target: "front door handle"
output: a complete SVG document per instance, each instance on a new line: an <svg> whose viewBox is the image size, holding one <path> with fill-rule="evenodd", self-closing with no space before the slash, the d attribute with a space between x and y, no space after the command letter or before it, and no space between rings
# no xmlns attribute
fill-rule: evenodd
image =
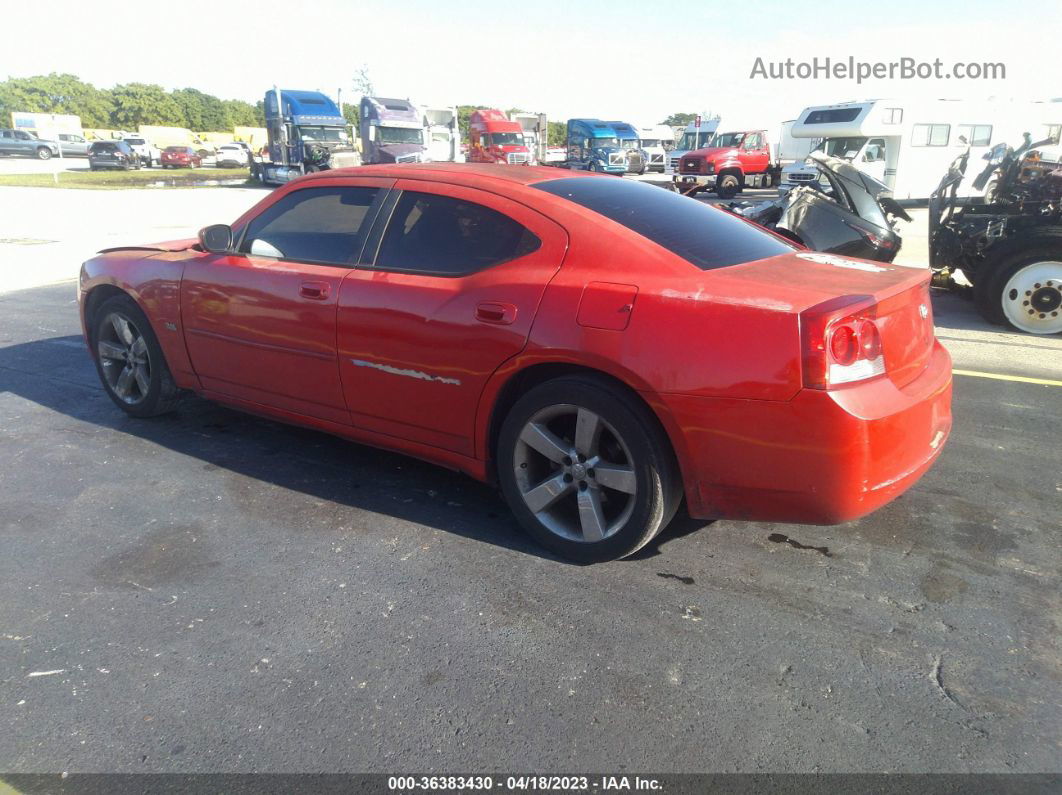
<svg viewBox="0 0 1062 795"><path fill-rule="evenodd" d="M324 282L303 282L300 286L299 294L302 297L314 300L323 300L328 297L330 289L329 284Z"/></svg>
<svg viewBox="0 0 1062 795"><path fill-rule="evenodd" d="M478 305L476 311L476 319L482 322L503 325L507 325L511 324L515 321L517 314L517 308L512 304L496 302L483 302Z"/></svg>

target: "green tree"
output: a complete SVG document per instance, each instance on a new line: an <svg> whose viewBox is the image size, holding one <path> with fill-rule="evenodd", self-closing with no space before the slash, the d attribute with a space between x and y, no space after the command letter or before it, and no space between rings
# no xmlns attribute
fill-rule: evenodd
<svg viewBox="0 0 1062 795"><path fill-rule="evenodd" d="M10 124L10 112L27 112L69 114L80 116L83 127L104 127L108 125L113 106L110 94L82 81L74 75L51 73L52 74L22 78L13 78L0 83L0 124Z"/></svg>
<svg viewBox="0 0 1062 795"><path fill-rule="evenodd" d="M232 126L264 127L264 116L260 110L246 101L238 100L224 100L223 103L229 120Z"/></svg>
<svg viewBox="0 0 1062 795"><path fill-rule="evenodd" d="M673 113L660 123L670 126L685 126L694 122L698 114L694 113Z"/></svg>
<svg viewBox="0 0 1062 795"><path fill-rule="evenodd" d="M553 121L547 121L548 127L547 142L548 146L566 146L567 134L567 126L565 122Z"/></svg>
<svg viewBox="0 0 1062 795"><path fill-rule="evenodd" d="M117 128L132 130L143 124L183 126L185 121L182 109L175 99L158 85L139 83L130 83L117 86L111 92L114 102L114 109L111 116L112 122Z"/></svg>

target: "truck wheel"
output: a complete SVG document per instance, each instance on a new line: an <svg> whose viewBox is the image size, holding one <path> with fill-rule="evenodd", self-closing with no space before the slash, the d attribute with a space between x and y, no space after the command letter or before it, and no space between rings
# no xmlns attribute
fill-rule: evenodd
<svg viewBox="0 0 1062 795"><path fill-rule="evenodd" d="M512 408L503 423L498 442L497 473L504 496L520 523L540 544L567 558L584 563L612 560L630 555L649 542L673 517L682 497L681 477L666 435L644 404L613 383L596 378L576 376L547 381L526 393Z"/></svg>
<svg viewBox="0 0 1062 795"><path fill-rule="evenodd" d="M41 146L43 147L37 147L36 154L39 160L48 160L53 156L49 148Z"/></svg>
<svg viewBox="0 0 1062 795"><path fill-rule="evenodd" d="M717 196L722 199L728 199L736 195L741 186L738 178L735 174L728 173L719 177L716 189Z"/></svg>
<svg viewBox="0 0 1062 795"><path fill-rule="evenodd" d="M1062 333L1062 239L1055 243L1043 242L1027 249L1002 258L989 273L985 273L985 265L981 266L981 276L975 284L974 295L978 311L990 322L1001 325L1009 325L1024 332L1043 335Z"/></svg>
<svg viewBox="0 0 1062 795"><path fill-rule="evenodd" d="M598 166L596 161L591 161L587 169L592 172L598 172L599 170Z"/></svg>

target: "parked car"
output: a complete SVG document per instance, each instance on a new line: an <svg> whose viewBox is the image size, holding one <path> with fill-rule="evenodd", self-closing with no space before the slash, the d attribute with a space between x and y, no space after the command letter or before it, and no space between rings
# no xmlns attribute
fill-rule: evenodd
<svg viewBox="0 0 1062 795"><path fill-rule="evenodd" d="M216 165L219 167L234 167L247 166L249 161L249 150L239 144L224 144L218 148L216 156Z"/></svg>
<svg viewBox="0 0 1062 795"><path fill-rule="evenodd" d="M199 154L196 149L190 146L171 146L162 151L160 159L163 168L177 168L181 167L196 168L202 166L202 158Z"/></svg>
<svg viewBox="0 0 1062 795"><path fill-rule="evenodd" d="M126 135L121 139L131 147L134 152L138 155L141 164L147 167L151 167L155 163L159 163L161 158L159 150L155 147L146 139L142 136L134 135Z"/></svg>
<svg viewBox="0 0 1062 795"><path fill-rule="evenodd" d="M89 149L89 142L81 135L69 133L58 133L57 138L64 157L74 156L87 157Z"/></svg>
<svg viewBox="0 0 1062 795"><path fill-rule="evenodd" d="M534 538L558 554L587 563L630 555L667 525L683 500L692 517L835 524L865 515L909 489L939 456L951 426L951 361L935 337L928 291L930 272L809 252L726 211L657 187L599 175L560 173L553 168L433 163L372 166L306 175L279 188L231 224L205 227L197 239L145 248L109 249L82 265L79 302L85 337L105 390L119 408L138 418L173 410L182 388L230 405L436 462L498 484L517 518Z"/></svg>
<svg viewBox="0 0 1062 795"><path fill-rule="evenodd" d="M59 154L59 146L54 142L41 140L31 133L24 130L4 128L0 130L0 154L28 156L46 160Z"/></svg>
<svg viewBox="0 0 1062 795"><path fill-rule="evenodd" d="M115 141L95 141L90 145L88 155L90 169L94 171L105 168L118 168L126 170L137 169L141 167L138 155L133 150L125 141L119 140Z"/></svg>
<svg viewBox="0 0 1062 795"><path fill-rule="evenodd" d="M818 179L806 182L773 200L755 204L744 202L728 205L728 209L814 250L891 263L900 250L902 239L895 229L896 219L911 220L910 216L892 198L888 187L843 159L814 152L807 161L817 169Z"/></svg>

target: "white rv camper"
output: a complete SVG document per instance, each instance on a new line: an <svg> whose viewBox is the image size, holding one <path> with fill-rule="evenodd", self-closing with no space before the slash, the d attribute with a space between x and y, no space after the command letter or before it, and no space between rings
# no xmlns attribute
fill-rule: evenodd
<svg viewBox="0 0 1062 795"><path fill-rule="evenodd" d="M1019 146L1026 131L1036 140L1057 136L1062 119L1062 107L1058 103L950 100L908 101L881 99L805 108L793 126L792 135L797 138L820 139L817 149L852 162L859 169L889 186L896 200L926 200L961 149L969 144L972 162L978 162L995 143ZM818 170L798 163L783 169L780 193L817 178ZM967 180L960 187L959 195L968 196L973 190ZM970 169L970 180L978 171ZM993 190L990 182L985 191Z"/></svg>

